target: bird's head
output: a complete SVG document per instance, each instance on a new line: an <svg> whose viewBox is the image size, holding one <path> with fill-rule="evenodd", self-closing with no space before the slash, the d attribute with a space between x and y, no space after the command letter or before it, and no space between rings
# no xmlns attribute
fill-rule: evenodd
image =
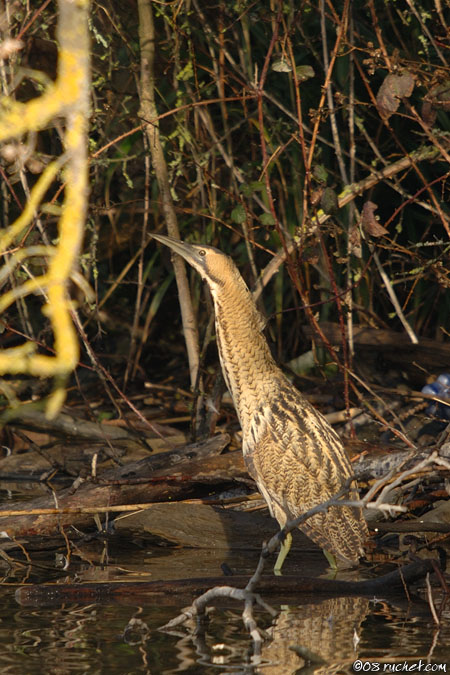
<svg viewBox="0 0 450 675"><path fill-rule="evenodd" d="M212 289L216 286L224 286L228 280L240 278L240 275L233 261L228 256L212 246L206 245L191 244L168 236L156 234L152 234L153 238L169 247L175 252L185 259L188 263L198 271L202 278L206 280Z"/></svg>

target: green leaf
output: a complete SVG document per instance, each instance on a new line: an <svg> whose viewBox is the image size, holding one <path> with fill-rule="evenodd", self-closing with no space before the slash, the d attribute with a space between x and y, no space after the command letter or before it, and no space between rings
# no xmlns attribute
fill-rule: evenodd
<svg viewBox="0 0 450 675"><path fill-rule="evenodd" d="M240 204L234 208L231 213L231 218L233 222L237 224L241 224L245 222L246 220L246 213L244 207Z"/></svg>
<svg viewBox="0 0 450 675"><path fill-rule="evenodd" d="M170 273L166 278L158 287L149 306L147 320L147 325L151 325L150 324L156 315L161 304L165 294L168 288L174 277L174 273Z"/></svg>
<svg viewBox="0 0 450 675"><path fill-rule="evenodd" d="M270 213L263 213L260 218L261 225L262 224L266 226L270 226L275 225L275 220L272 214Z"/></svg>
<svg viewBox="0 0 450 675"><path fill-rule="evenodd" d="M252 191L261 191L265 190L266 186L264 181L253 181L250 183L250 187L254 190Z"/></svg>
<svg viewBox="0 0 450 675"><path fill-rule="evenodd" d="M244 183L239 187L240 193L241 191L243 195L247 197L251 197L254 191L251 185L251 184Z"/></svg>
<svg viewBox="0 0 450 675"><path fill-rule="evenodd" d="M315 165L313 168L313 175L318 181L322 183L326 183L328 177L328 173L324 165L319 164L321 165Z"/></svg>
<svg viewBox="0 0 450 675"><path fill-rule="evenodd" d="M246 197L251 197L254 192L261 191L265 190L265 183L262 181L253 181L249 183L242 183L239 189Z"/></svg>

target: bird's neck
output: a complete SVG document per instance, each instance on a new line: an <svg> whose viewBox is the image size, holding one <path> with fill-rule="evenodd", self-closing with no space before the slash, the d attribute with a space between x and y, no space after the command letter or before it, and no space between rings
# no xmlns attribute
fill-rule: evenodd
<svg viewBox="0 0 450 675"><path fill-rule="evenodd" d="M263 402L273 387L274 376L280 372L272 357L266 340L263 334L264 320L255 305L251 295L243 279L239 278L212 291L215 308L217 344L223 372L226 383L231 395L244 432L250 421L250 413L258 402Z"/></svg>

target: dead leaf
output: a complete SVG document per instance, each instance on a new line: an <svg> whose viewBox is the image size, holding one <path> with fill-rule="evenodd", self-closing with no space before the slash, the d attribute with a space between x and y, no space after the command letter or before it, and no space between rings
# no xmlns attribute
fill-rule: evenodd
<svg viewBox="0 0 450 675"><path fill-rule="evenodd" d="M434 108L441 109L445 111L450 111L450 81L448 80L443 83L432 88L427 96L427 100L430 100Z"/></svg>
<svg viewBox="0 0 450 675"><path fill-rule="evenodd" d="M408 71L403 71L397 74L391 73L387 75L380 88L376 98L379 111L382 117L388 118L397 111L401 99L410 96L414 88L414 76Z"/></svg>
<svg viewBox="0 0 450 675"><path fill-rule="evenodd" d="M349 230L348 238L349 246L349 252L353 255L358 258L362 258L361 236L359 228L357 225L352 225Z"/></svg>
<svg viewBox="0 0 450 675"><path fill-rule="evenodd" d="M290 72L292 71L292 67L285 59L281 58L273 62L272 66L272 70L276 71L277 72Z"/></svg>
<svg viewBox="0 0 450 675"><path fill-rule="evenodd" d="M370 201L366 201L364 205L362 211L361 222L364 232L373 237L380 237L388 233L388 230L382 226L376 218L374 213L378 206L374 203Z"/></svg>
<svg viewBox="0 0 450 675"><path fill-rule="evenodd" d="M421 116L423 121L430 126L434 124L437 114L436 110L431 102L427 100L424 100L422 105L421 112Z"/></svg>
<svg viewBox="0 0 450 675"><path fill-rule="evenodd" d="M312 190L310 198L310 201L312 206L316 206L319 204L322 197L323 192L323 188L321 187L316 188L318 189Z"/></svg>
<svg viewBox="0 0 450 675"><path fill-rule="evenodd" d="M301 66L297 66L296 69L297 80L298 82L302 82L315 76L315 72L313 68L311 66L307 65L303 65Z"/></svg>

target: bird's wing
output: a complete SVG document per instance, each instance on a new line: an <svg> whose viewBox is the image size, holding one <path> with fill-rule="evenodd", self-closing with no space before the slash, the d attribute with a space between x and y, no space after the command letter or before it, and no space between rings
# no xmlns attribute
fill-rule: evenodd
<svg viewBox="0 0 450 675"><path fill-rule="evenodd" d="M297 517L309 509L337 495L352 475L349 461L339 438L326 421L302 396L301 407L289 392L289 396L284 395L283 399L262 404L254 416L244 439L243 447L245 460L250 473L255 479L259 488L269 505L271 511L282 527L288 519ZM366 528L360 509L334 506L326 512L315 515L299 527L320 546L341 558L356 562L362 553L362 543L366 536ZM345 498L358 499L354 486Z"/></svg>

